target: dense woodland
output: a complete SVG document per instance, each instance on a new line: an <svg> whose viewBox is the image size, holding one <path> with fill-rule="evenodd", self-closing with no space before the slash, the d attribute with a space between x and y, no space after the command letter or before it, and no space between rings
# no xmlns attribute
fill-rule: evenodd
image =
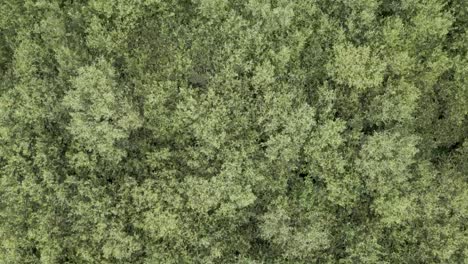
<svg viewBox="0 0 468 264"><path fill-rule="evenodd" d="M0 264L33 263L142 263L468 263L468 0L149 0L0 0Z"/></svg>

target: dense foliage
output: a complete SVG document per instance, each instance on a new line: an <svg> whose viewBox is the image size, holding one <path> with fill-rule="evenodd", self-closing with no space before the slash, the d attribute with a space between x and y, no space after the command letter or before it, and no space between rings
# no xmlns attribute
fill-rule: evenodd
<svg viewBox="0 0 468 264"><path fill-rule="evenodd" d="M239 1L217 0L0 0L0 263L415 263L468 263L468 0L247 0Z"/></svg>

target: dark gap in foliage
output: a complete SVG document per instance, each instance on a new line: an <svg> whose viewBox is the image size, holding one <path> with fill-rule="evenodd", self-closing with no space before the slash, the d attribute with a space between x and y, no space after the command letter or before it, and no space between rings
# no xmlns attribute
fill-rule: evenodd
<svg viewBox="0 0 468 264"><path fill-rule="evenodd" d="M205 88L208 82L208 78L205 76L201 74L197 73L193 73L189 75L188 80L189 84L194 88Z"/></svg>

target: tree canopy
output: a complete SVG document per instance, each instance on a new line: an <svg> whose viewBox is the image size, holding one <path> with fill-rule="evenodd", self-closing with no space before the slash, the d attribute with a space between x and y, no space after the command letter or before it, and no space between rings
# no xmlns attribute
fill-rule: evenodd
<svg viewBox="0 0 468 264"><path fill-rule="evenodd" d="M246 0L238 1L216 0L0 0L0 263L342 263L468 263L468 0Z"/></svg>

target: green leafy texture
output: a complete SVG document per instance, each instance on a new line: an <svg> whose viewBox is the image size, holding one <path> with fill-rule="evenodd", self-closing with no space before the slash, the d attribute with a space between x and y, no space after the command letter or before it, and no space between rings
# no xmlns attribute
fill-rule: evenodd
<svg viewBox="0 0 468 264"><path fill-rule="evenodd" d="M83 1L3 0L0 4L0 263L403 263L465 263L468 258L468 161L468 52L468 1L459 0L345 0L250 1L200 0L169 1L149 0Z"/></svg>

